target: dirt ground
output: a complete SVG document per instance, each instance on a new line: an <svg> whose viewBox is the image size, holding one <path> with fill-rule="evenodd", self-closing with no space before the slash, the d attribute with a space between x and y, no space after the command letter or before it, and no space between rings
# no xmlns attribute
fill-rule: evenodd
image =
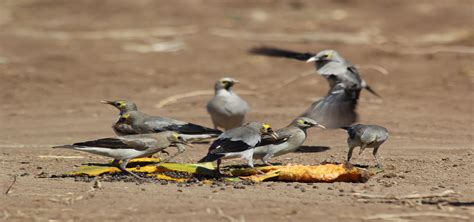
<svg viewBox="0 0 474 222"><path fill-rule="evenodd" d="M334 221L472 221L474 216L473 139L474 29L474 0L427 1L370 1L356 0L318 1L280 0L252 1L167 1L87 0L77 1L55 0L2 0L0 4L0 145L0 220L11 221ZM390 138L379 150L386 171L361 184L341 183L311 184L267 182L236 189L229 187L146 183L102 182L102 189L91 190L93 183L77 182L72 178L48 178L76 169L82 164L108 162L108 158L67 150L53 150L50 146L113 136L110 126L116 120L117 110L99 103L102 99L127 99L135 101L143 111L212 126L204 106L211 95L190 97L160 108L156 105L169 96L199 90L212 90L214 80L224 76L231 76L243 82L235 88L253 107L248 119L270 122L275 128L282 127L327 91L327 84L318 74L300 78L287 85L281 84L300 74L313 70L313 66L302 62L249 55L247 49L261 45L271 45L295 50L315 52L325 49L335 49L359 66L363 76L372 87L382 95L382 100L363 91L358 108L360 122L383 125L390 130ZM325 160L343 161L347 152L345 131L311 129L303 151L277 158L273 162L288 163L317 164ZM452 189L457 195L430 201L411 200L390 201L371 200L361 201L354 193L381 195L438 194ZM197 145L178 158L176 162L195 162L207 153L207 145ZM355 155L354 163L373 164L371 152L366 152L361 156ZM17 179L8 194L4 194L12 183L15 174Z"/></svg>

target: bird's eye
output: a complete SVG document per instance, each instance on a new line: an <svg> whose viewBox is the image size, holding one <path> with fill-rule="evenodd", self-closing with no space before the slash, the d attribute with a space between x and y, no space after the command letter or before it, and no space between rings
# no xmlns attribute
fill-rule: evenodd
<svg viewBox="0 0 474 222"><path fill-rule="evenodd" d="M183 138L180 136L178 136L177 139L181 140Z"/></svg>
<svg viewBox="0 0 474 222"><path fill-rule="evenodd" d="M302 122L305 124L308 124L308 122L306 121Z"/></svg>

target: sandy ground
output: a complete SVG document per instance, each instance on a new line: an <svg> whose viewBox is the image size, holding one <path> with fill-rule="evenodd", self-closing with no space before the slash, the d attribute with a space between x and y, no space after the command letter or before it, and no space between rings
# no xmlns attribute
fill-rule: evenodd
<svg viewBox="0 0 474 222"><path fill-rule="evenodd" d="M0 2L0 122L2 126L0 133L0 221L110 221L114 220L173 221L387 221L469 221L474 217L473 134L474 33L473 28L473 0L429 1L371 1L353 0L321 1L198 1L125 1L6 0ZM196 90L212 90L213 81L224 76L232 76L242 81L236 92L255 92L243 95L253 107L248 119L266 121L278 128L284 126L316 99L326 93L327 85L321 77L314 75L299 79L288 85L279 87L284 81L313 69L311 65L296 61L247 55L248 48L264 44L311 52L333 47L360 67L363 77L383 96L382 100L363 91L359 106L360 122L384 125L390 130L390 138L379 152L386 170L363 184L338 183L328 184L309 184L269 182L238 189L227 187L164 185L150 183L102 182L102 189L91 191L92 183L77 182L72 178L51 178L47 177L76 169L82 164L108 162L107 158L66 150L52 150L51 145L64 144L114 135L110 127L116 118L117 110L99 103L102 99L129 99L137 102L142 111L211 126L211 121L204 108L209 96L195 96L158 109L155 105L169 96ZM343 161L346 155L345 133L341 130L310 130L305 151L277 158L274 162L316 164L326 160ZM387 195L436 194L452 189L459 194L436 204L417 201L398 201L390 203L373 200L361 201L352 193ZM197 145L178 158L177 162L195 162L207 152L207 145ZM361 156L355 155L354 163L373 164L370 151ZM369 66L381 66L390 73L384 76ZM13 180L13 175L19 175L8 195L4 194Z"/></svg>

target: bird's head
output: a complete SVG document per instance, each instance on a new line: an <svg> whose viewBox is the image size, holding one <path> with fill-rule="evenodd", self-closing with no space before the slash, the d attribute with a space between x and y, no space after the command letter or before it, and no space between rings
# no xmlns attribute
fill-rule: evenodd
<svg viewBox="0 0 474 222"><path fill-rule="evenodd" d="M215 83L215 89L217 90L221 89L230 90L232 86L240 82L232 78L228 77L225 77L220 79Z"/></svg>
<svg viewBox="0 0 474 222"><path fill-rule="evenodd" d="M262 134L263 135L269 135L273 137L274 139L278 139L278 135L277 133L273 131L272 127L267 123L263 123L261 126L260 131Z"/></svg>
<svg viewBox="0 0 474 222"><path fill-rule="evenodd" d="M130 113L125 113L121 115L120 116L120 117L118 121L118 123L120 123L131 124L133 117Z"/></svg>
<svg viewBox="0 0 474 222"><path fill-rule="evenodd" d="M314 120L310 118L304 117L300 117L296 119L295 119L292 124L297 127L303 129L305 129L313 127L319 127L324 129L327 128L318 123Z"/></svg>
<svg viewBox="0 0 474 222"><path fill-rule="evenodd" d="M113 106L120 110L121 115L122 114L131 111L137 111L137 107L135 103L130 101L118 100L110 101L104 100L100 103L112 105Z"/></svg>
<svg viewBox="0 0 474 222"><path fill-rule="evenodd" d="M175 132L171 132L169 136L167 137L170 142L172 143L183 144L187 144L187 142L179 133Z"/></svg>
<svg viewBox="0 0 474 222"><path fill-rule="evenodd" d="M344 61L337 51L333 50L325 50L321 51L314 56L308 59L306 62L311 63L309 62L324 63L332 61L341 62L343 62Z"/></svg>

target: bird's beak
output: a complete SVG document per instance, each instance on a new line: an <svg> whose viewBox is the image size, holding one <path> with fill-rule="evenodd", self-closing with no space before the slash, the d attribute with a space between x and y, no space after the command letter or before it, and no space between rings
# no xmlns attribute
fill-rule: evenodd
<svg viewBox="0 0 474 222"><path fill-rule="evenodd" d="M279 135L271 129L269 129L268 134L273 138L276 140L278 139Z"/></svg>
<svg viewBox="0 0 474 222"><path fill-rule="evenodd" d="M324 125L317 123L314 125L317 127L323 128L321 129L326 129L326 127Z"/></svg>
<svg viewBox="0 0 474 222"><path fill-rule="evenodd" d="M319 60L320 59L316 56L314 56L305 61L308 63L315 62Z"/></svg>
<svg viewBox="0 0 474 222"><path fill-rule="evenodd" d="M178 143L186 145L188 144L188 141L186 139L182 138L178 141Z"/></svg>
<svg viewBox="0 0 474 222"><path fill-rule="evenodd" d="M100 102L104 104L108 104L112 105L113 103L113 101L109 101L104 100L100 101Z"/></svg>

